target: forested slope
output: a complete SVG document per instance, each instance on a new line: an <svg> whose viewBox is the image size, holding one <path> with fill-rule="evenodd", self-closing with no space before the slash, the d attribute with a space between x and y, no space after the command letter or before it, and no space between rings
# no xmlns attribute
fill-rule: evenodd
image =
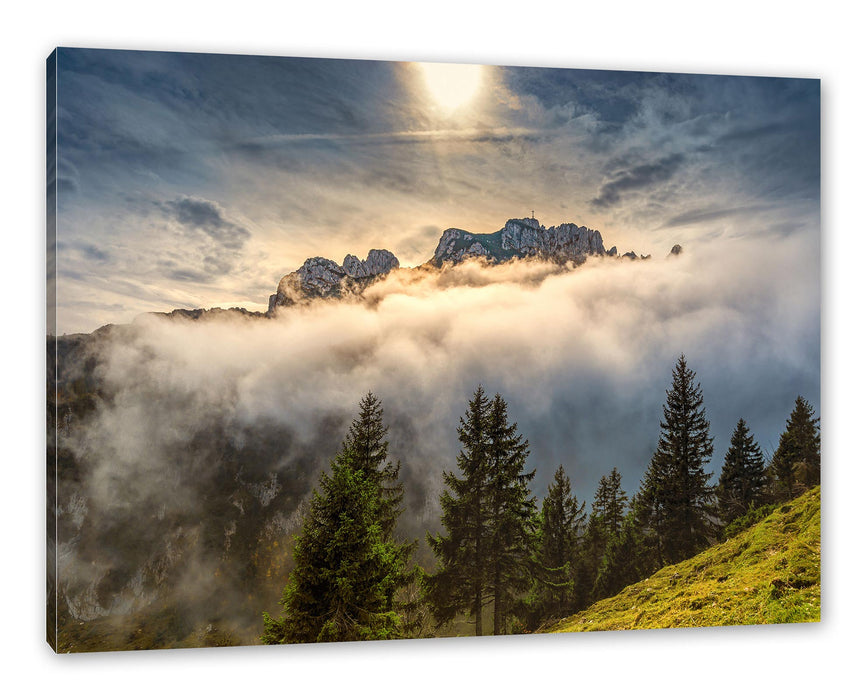
<svg viewBox="0 0 866 700"><path fill-rule="evenodd" d="M546 632L566 632L801 622L816 622L820 620L820 487L816 487L791 502L779 506L764 520L724 542L714 546L689 559L662 569L646 579L627 587L618 595L599 601L587 609L542 630Z"/></svg>

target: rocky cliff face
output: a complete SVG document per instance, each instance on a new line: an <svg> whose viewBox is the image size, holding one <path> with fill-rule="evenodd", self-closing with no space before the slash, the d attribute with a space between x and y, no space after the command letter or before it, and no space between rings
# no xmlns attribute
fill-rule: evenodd
<svg viewBox="0 0 866 700"><path fill-rule="evenodd" d="M549 228L541 225L536 218L509 219L503 228L496 232L488 234L477 234L455 228L447 229L442 235L431 262L439 267L446 262L457 263L469 258L484 258L493 262L501 262L515 258L534 257L562 262L581 262L589 255L615 255L617 250L606 251L599 231L569 223Z"/></svg>
<svg viewBox="0 0 866 700"><path fill-rule="evenodd" d="M360 291L372 281L399 266L399 261L390 251L379 249L369 250L367 258L362 261L352 254L347 255L341 266L332 260L321 257L310 258L297 270L283 277L279 282L277 292L269 298L268 314L272 314L278 306L290 306L300 301L318 298L339 297L349 293Z"/></svg>

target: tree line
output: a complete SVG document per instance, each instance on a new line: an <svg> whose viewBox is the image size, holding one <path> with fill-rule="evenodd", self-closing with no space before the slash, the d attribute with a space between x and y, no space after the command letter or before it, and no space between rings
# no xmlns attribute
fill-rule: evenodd
<svg viewBox="0 0 866 700"><path fill-rule="evenodd" d="M772 505L789 499L820 483L820 430L811 405L799 395L773 455L766 459L742 417L734 428L717 485L711 485L707 467L714 450L701 387L684 356L679 356L664 403L658 442L636 494L628 499L617 467L601 478L589 508L574 495L566 471L560 464L539 506L529 487L536 474L526 468L530 445L508 418L508 405L499 393L491 399L479 385L456 427L460 446L454 470L443 473L441 530L426 537L437 564L431 573L409 563L417 544L399 538L395 533L404 495L399 479L400 464L388 460L387 428L383 425L381 401L367 393L340 449L314 493L294 548L295 565L280 601L285 614L276 619L264 612L263 643L279 643L381 639L432 635L461 617L471 621L476 635L531 631L582 609L665 566L687 558L760 518Z"/></svg>

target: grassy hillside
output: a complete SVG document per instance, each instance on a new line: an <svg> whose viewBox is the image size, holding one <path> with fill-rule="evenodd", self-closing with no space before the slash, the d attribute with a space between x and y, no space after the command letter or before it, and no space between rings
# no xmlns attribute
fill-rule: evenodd
<svg viewBox="0 0 866 700"><path fill-rule="evenodd" d="M816 622L820 620L820 488L815 488L794 501L779 507L763 521L727 541L713 547L690 559L662 569L649 578L628 587L615 596L598 602L586 610L561 621L542 631L565 632L801 622Z"/></svg>

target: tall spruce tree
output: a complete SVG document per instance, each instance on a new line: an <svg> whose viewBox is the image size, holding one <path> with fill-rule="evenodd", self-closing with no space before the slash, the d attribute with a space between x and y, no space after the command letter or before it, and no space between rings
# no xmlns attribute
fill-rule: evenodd
<svg viewBox="0 0 866 700"><path fill-rule="evenodd" d="M498 393L491 402L479 386L458 426L458 438L463 446L456 462L462 476L449 472L444 475L446 488L440 499L443 511L442 522L446 532L435 536L428 535L428 541L439 562L437 570L428 580L428 596L434 617L441 625L463 610L474 617L476 634L483 634L482 612L486 601L493 601L493 633L499 634L507 632L507 618L514 613L518 596L529 586L529 561L531 553L533 517L535 504L528 485L535 472L523 472L528 452L528 444L508 420L506 403Z"/></svg>
<svg viewBox="0 0 866 700"><path fill-rule="evenodd" d="M659 441L638 495L637 513L643 527L650 530L650 537L661 563L672 563L690 557L709 543L713 531L711 523L713 489L707 485L712 474L703 470L713 454L713 439L710 435L700 384L695 381L695 372L688 368L685 357L681 355L672 373L672 384L666 395Z"/></svg>
<svg viewBox="0 0 866 700"><path fill-rule="evenodd" d="M773 478L776 499L780 501L790 499L806 488L820 484L820 440L819 419L813 417L814 409L802 396L798 396L791 414L786 423L786 430L780 437L779 444L771 460L770 468Z"/></svg>
<svg viewBox="0 0 866 700"><path fill-rule="evenodd" d="M723 525L729 524L737 518L747 513L751 507L760 505L766 497L766 472L763 455L745 421L740 418L731 437L730 447L727 451L716 491L719 516Z"/></svg>
<svg viewBox="0 0 866 700"><path fill-rule="evenodd" d="M295 565L280 601L286 614L277 619L264 612L263 642L270 644L393 638L401 635L401 621L396 600L397 593L408 581L407 565L412 544L394 541L393 530L403 492L397 482L399 468L387 463L386 429L382 424L380 403L371 393L362 400L359 416L352 424L341 450L331 463L331 473L321 475L319 490L314 490L308 512L294 547Z"/></svg>
<svg viewBox="0 0 866 700"><path fill-rule="evenodd" d="M403 512L402 505L404 490L399 480L400 462L394 464L388 461L387 427L383 423L383 410L380 401L372 392L368 392L359 404L359 414L352 422L342 446L344 452L350 452L356 456L355 466L377 485L379 494L380 520L384 535L389 536L393 534L398 517Z"/></svg>
<svg viewBox="0 0 866 700"><path fill-rule="evenodd" d="M512 612L519 595L528 589L530 581L529 563L532 551L532 517L536 510L535 499L530 492L529 485L536 471L523 472L529 452L528 442L517 431L517 424L509 424L506 401L497 393L491 404L488 419L488 480L490 559L489 584L493 601L493 635L504 634L507 630L507 618Z"/></svg>
<svg viewBox="0 0 866 700"><path fill-rule="evenodd" d="M428 535L428 543L439 562L437 570L429 578L427 584L427 596L434 619L439 626L450 621L461 612L466 612L474 618L476 635L483 635L483 609L490 550L488 531L490 518L487 494L489 466L487 426L490 402L480 385L470 400L465 415L460 418L457 431L462 448L457 457L458 474L446 471L443 475L445 487L440 497L442 512L441 521L446 534Z"/></svg>
<svg viewBox="0 0 866 700"><path fill-rule="evenodd" d="M542 502L539 527L538 546L534 569L533 610L529 625L534 628L545 619L559 619L572 610L577 570L577 561L579 537L586 523L585 502L578 504L577 498L572 494L570 480L560 464Z"/></svg>

